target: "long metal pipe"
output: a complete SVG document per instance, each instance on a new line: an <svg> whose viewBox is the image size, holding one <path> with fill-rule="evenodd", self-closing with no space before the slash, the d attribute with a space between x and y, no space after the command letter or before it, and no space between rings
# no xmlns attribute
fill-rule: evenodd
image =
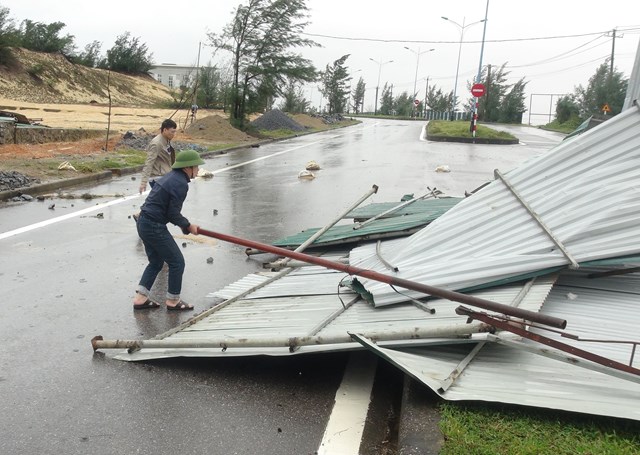
<svg viewBox="0 0 640 455"><path fill-rule="evenodd" d="M562 342L530 331L520 326L515 325L505 321L497 319L489 315L477 312L461 306L456 309L456 314L465 315L472 319L484 322L497 328L511 332L515 334L573 355L590 361L603 366L635 375L640 377L640 369L635 368L612 359L601 356ZM571 362L579 366L584 366L577 362Z"/></svg>
<svg viewBox="0 0 640 455"><path fill-rule="evenodd" d="M209 237L255 249L310 263L349 274L359 276L426 294L443 298L492 311L557 328L565 329L567 321L559 318L510 306L449 290L439 288L416 282L379 273L372 270L364 269L293 251L271 245L199 228L198 233Z"/></svg>
<svg viewBox="0 0 640 455"><path fill-rule="evenodd" d="M269 347L287 347L292 350L298 347L325 344L347 343L353 341L349 332L329 334L325 336L311 335L296 337L273 336L249 338L250 337L236 338L222 336L217 338L196 340L192 339L181 339L119 340L105 340L100 336L94 337L91 341L94 351L100 349L127 349L131 352L144 348L152 349L195 348L213 349ZM362 335L374 341L412 340L417 339L452 337L465 337L476 333L489 331L490 327L483 323L475 322L470 324L450 324L446 326L424 328L416 327L396 330L363 332Z"/></svg>

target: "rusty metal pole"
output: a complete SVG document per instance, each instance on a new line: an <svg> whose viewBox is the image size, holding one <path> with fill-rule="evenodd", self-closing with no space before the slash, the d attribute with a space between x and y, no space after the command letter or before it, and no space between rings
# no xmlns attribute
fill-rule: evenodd
<svg viewBox="0 0 640 455"><path fill-rule="evenodd" d="M348 265L266 244L225 234L214 232L199 227L198 234L274 254L344 272L350 275L356 275L407 289L473 306L553 327L564 329L567 324L566 320L551 316L502 304L472 296L419 283Z"/></svg>

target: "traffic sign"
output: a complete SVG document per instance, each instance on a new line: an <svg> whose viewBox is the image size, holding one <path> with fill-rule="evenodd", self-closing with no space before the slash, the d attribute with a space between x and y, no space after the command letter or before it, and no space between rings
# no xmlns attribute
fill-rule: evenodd
<svg viewBox="0 0 640 455"><path fill-rule="evenodd" d="M611 111L611 110L608 104L604 104L603 108L602 106L602 111L605 113L607 113Z"/></svg>
<svg viewBox="0 0 640 455"><path fill-rule="evenodd" d="M471 94L476 97L480 97L485 95L486 91L486 90L485 86L481 83L474 83L471 89Z"/></svg>
<svg viewBox="0 0 640 455"><path fill-rule="evenodd" d="M420 104L420 100L416 99L414 101L415 106L418 106Z"/></svg>

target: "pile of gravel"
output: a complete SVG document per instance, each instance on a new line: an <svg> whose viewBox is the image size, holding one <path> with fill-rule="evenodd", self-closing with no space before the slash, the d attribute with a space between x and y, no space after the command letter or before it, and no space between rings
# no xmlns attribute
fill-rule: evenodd
<svg viewBox="0 0 640 455"><path fill-rule="evenodd" d="M148 134L142 130L136 134L130 131L124 134L116 146L116 148L128 148L136 150L146 150L147 146L155 136L155 134ZM176 152L189 149L195 150L201 153L207 151L207 147L197 144L181 142L171 142L172 145L176 151Z"/></svg>
<svg viewBox="0 0 640 455"><path fill-rule="evenodd" d="M278 109L274 109L267 112L249 124L259 130L279 130L281 129L293 131L304 131L306 128L295 121Z"/></svg>
<svg viewBox="0 0 640 455"><path fill-rule="evenodd" d="M4 191L27 187L34 183L39 183L40 181L36 179L29 177L16 171L0 171L0 191Z"/></svg>

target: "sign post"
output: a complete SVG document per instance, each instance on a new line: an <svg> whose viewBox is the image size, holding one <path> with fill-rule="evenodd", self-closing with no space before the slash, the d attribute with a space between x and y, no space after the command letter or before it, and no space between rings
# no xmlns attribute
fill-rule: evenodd
<svg viewBox="0 0 640 455"><path fill-rule="evenodd" d="M471 94L475 97L474 102L473 116L471 123L471 130L473 138L476 138L478 104L479 103L478 98L486 94L486 88L483 83L474 83L471 89Z"/></svg>

